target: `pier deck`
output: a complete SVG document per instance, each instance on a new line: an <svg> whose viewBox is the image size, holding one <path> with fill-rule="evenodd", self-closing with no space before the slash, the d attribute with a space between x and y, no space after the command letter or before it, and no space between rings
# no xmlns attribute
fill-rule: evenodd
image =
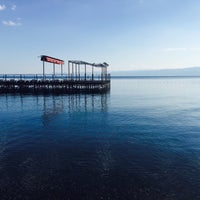
<svg viewBox="0 0 200 200"><path fill-rule="evenodd" d="M99 93L106 92L110 90L110 76L107 76L103 78L101 77L70 77L62 75L63 76L47 75L44 77L41 75L0 75L0 93L31 93L35 94L40 93L55 93L59 94L70 93Z"/></svg>

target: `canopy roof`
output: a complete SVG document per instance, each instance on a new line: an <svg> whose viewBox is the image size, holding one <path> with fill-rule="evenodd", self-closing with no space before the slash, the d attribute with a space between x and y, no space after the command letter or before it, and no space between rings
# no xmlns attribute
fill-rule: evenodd
<svg viewBox="0 0 200 200"><path fill-rule="evenodd" d="M41 61L49 62L51 63L58 64L62 64L60 65L64 64L64 61L60 59L54 58L49 56L43 55L41 55Z"/></svg>
<svg viewBox="0 0 200 200"><path fill-rule="evenodd" d="M109 66L106 62L102 63L97 63L99 64L95 63L89 63L84 61L76 60L69 60L70 63L81 65L90 65L96 67L108 67Z"/></svg>

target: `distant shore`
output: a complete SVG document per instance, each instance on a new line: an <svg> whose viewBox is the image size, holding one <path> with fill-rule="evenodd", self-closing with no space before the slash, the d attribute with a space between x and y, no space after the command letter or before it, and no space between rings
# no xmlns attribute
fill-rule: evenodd
<svg viewBox="0 0 200 200"><path fill-rule="evenodd" d="M111 76L114 77L122 77L120 76L127 77L136 77L140 76L151 77L155 77L159 76L164 77L199 77L200 75L200 67L187 67L189 68L171 69L167 69L149 70L138 70L120 71L111 71Z"/></svg>

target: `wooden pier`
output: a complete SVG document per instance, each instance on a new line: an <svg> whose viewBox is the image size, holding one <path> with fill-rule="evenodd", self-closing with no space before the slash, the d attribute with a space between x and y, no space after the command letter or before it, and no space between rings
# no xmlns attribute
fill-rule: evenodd
<svg viewBox="0 0 200 200"><path fill-rule="evenodd" d="M69 80L65 79L51 80L34 80L36 79L28 80L22 80L24 79L19 80L13 79L9 79L11 80L0 80L0 93L31 93L35 94L40 93L58 93L56 94L63 93L95 93L106 92L110 90L110 80L103 80L105 81L97 80Z"/></svg>
<svg viewBox="0 0 200 200"><path fill-rule="evenodd" d="M63 73L63 67L64 61L52 58L52 57L47 61L48 57L44 56L40 58L43 62L43 74L38 74L34 75L28 74L6 74L0 75L0 93L27 93L36 94L45 93L43 94L50 93L60 94L75 93L104 93L110 91L110 76L107 72L108 63L97 64L80 61L68 61L68 69L66 74ZM53 63L53 74L45 74L44 62L49 62ZM61 73L59 74L55 72L55 64L61 64ZM95 73L95 69L98 69L98 73Z"/></svg>

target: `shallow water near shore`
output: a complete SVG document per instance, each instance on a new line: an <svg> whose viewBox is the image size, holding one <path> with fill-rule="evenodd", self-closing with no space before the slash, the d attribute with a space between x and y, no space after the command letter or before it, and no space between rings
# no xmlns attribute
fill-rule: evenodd
<svg viewBox="0 0 200 200"><path fill-rule="evenodd" d="M112 79L110 93L93 95L89 94L36 96L28 95L0 95L0 199L65 199L80 200L121 199L200 199L200 78L152 78Z"/></svg>

